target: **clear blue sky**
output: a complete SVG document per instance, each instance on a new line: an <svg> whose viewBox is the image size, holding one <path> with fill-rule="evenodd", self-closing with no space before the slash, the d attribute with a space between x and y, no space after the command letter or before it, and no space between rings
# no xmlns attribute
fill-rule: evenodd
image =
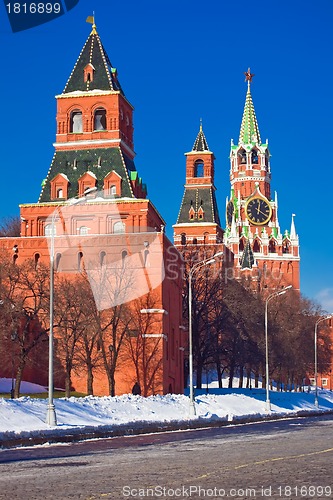
<svg viewBox="0 0 333 500"><path fill-rule="evenodd" d="M301 289L306 296L316 299L329 311L333 311L332 200L333 174L332 152L333 12L333 0L205 0L128 0L124 2L108 0L80 0L77 6L63 16L39 27L12 35L3 3L0 7L0 41L2 49L1 66L1 160L2 194L0 217L18 214L18 204L38 201L41 181L45 178L51 162L55 137L55 95L61 92L91 28L84 20L95 11L97 28L127 97L134 106L136 166L148 188L149 196L167 222L167 233L172 240L172 225L176 220L181 200L185 178L185 153L191 149L202 117L204 130L210 149L215 152L216 184L220 215L224 220L225 200L230 191L228 158L231 138L237 141L245 99L246 86L243 73L249 66L255 75L252 86L252 93L262 140L268 138L271 152L272 190L278 192L280 230L290 229L291 213L296 213L295 222L301 245Z"/></svg>

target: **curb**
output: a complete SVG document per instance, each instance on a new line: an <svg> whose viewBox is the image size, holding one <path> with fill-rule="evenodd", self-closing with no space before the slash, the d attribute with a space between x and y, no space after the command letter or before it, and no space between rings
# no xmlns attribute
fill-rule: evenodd
<svg viewBox="0 0 333 500"><path fill-rule="evenodd" d="M195 420L165 423L161 422L145 423L140 422L136 423L123 424L116 426L87 426L66 432L63 434L54 433L52 429L41 431L37 435L33 435L22 437L10 437L0 440L0 449L8 449L18 447L28 447L37 445L63 443L73 443L91 439L104 439L108 438L144 434L186 430L203 429L211 427L221 427L232 426L265 421L294 419L297 418L314 417L333 414L333 410L322 410L306 411L302 410L291 414L263 415L248 415L240 416L230 415L224 418L208 420L201 418Z"/></svg>

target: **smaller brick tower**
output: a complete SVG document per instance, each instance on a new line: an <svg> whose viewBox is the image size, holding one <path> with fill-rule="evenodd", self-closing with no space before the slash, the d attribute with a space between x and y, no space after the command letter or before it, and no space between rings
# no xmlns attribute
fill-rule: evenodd
<svg viewBox="0 0 333 500"><path fill-rule="evenodd" d="M174 230L174 243L176 247L182 247L185 245L196 245L217 244L222 243L223 235L223 231L220 225L220 221L215 194L214 177L214 154L210 150L202 128L202 124L200 124L200 128L192 149L190 152L186 153L186 180L185 189L177 221L173 226Z"/></svg>
<svg viewBox="0 0 333 500"><path fill-rule="evenodd" d="M262 144L251 93L251 82L254 75L250 73L250 69L245 73L247 84L247 93L238 144L234 145L232 140L230 155L230 175L231 189L230 196L226 201L226 231L224 235L224 244L234 253L236 275L245 270L251 273L252 278L258 281L258 286L277 286L289 284L299 291L299 241L294 222L294 214L292 215L291 230L281 233L278 218L278 201L276 192L273 200L271 196L271 181L270 156L268 141Z"/></svg>

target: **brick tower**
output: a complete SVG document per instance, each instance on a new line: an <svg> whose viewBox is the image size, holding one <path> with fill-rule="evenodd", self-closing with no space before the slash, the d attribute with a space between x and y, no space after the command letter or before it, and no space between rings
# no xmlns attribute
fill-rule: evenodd
<svg viewBox="0 0 333 500"><path fill-rule="evenodd" d="M154 307L144 308L142 314L154 315L154 330L145 334L145 338L158 339L157 355L160 377L154 381L154 392L181 392L183 388L183 334L181 328L181 292L182 280L179 272L170 275L170 261L180 268L180 256L164 233L165 222L147 197L146 187L139 176L134 163L133 128L133 108L127 99L118 79L116 68L112 65L94 25L81 51L62 93L56 96L57 104L55 153L50 167L44 180L38 202L21 205L21 237L2 239L0 246L9 250L15 248L15 258L18 265L26 258L34 259L37 268L39 262L50 263L48 240L54 244L54 270L69 273L86 271L91 274L97 270L101 276L103 269L118 269L129 268L128 274L142 277L132 288L134 295L127 294L123 302L132 307L134 299L150 297L151 291L155 299ZM117 373L117 393L129 392L135 380L135 373L132 364ZM107 394L107 381L104 373L96 373L95 378L95 394ZM85 378L83 373L72 378L76 390L85 392ZM108 289L100 286L100 297Z"/></svg>
<svg viewBox="0 0 333 500"><path fill-rule="evenodd" d="M238 144L236 146L232 140L230 155L230 172L231 192L226 201L226 230L224 236L224 244L234 253L236 275L240 275L241 271L247 270L258 283L258 287L266 285L272 287L291 284L295 289L299 291L299 241L294 222L294 215L292 215L291 230L281 233L278 217L278 201L276 192L273 200L271 194L271 179L270 154L267 141L262 144L251 93L251 84L253 76L249 70L245 73L247 84L247 91Z"/></svg>
<svg viewBox="0 0 333 500"><path fill-rule="evenodd" d="M190 152L186 153L186 180L184 193L177 221L173 226L174 230L174 243L176 247L182 247L185 245L198 245L217 244L222 243L223 231L220 225L220 221L215 194L214 177L214 154L210 150L202 128L202 124L200 124L200 128L192 149Z"/></svg>

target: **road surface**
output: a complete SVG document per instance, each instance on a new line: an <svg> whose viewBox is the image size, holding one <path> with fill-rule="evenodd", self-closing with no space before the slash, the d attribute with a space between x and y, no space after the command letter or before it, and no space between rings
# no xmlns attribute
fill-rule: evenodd
<svg viewBox="0 0 333 500"><path fill-rule="evenodd" d="M8 500L17 499L76 499L175 498L231 498L241 500L259 498L303 500L308 499L333 498L333 415L328 416L271 421L235 426L106 439L73 444L40 446L27 449L0 450L0 498Z"/></svg>

